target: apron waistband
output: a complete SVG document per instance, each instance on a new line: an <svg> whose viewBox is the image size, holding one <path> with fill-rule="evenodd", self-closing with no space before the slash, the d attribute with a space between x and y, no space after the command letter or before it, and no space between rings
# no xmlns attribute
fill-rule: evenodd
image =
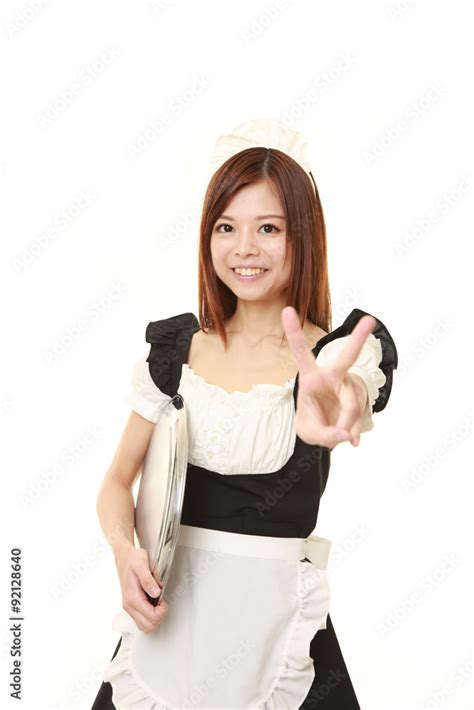
<svg viewBox="0 0 474 710"><path fill-rule="evenodd" d="M287 538L253 535L236 533L180 524L177 545L230 554L294 561L303 560L306 556L317 569L326 569L330 553L331 541L316 535L312 535L307 538Z"/></svg>

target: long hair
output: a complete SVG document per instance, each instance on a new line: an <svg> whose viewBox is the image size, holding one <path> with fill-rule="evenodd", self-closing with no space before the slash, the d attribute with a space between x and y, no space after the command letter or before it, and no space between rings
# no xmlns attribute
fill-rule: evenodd
<svg viewBox="0 0 474 710"><path fill-rule="evenodd" d="M256 147L243 150L229 158L212 176L204 196L200 228L198 287L199 309L199 320L202 328L214 328L223 340L226 350L228 343L224 323L235 311L238 297L218 278L213 266L210 245L213 228L233 196L242 188L264 179L271 182L280 200L286 221L287 240L293 244L291 271L287 291L287 306L293 306L298 313L301 326L308 320L329 333L332 328L330 294L328 272L325 222L317 188L313 177L313 185L307 174L299 164L284 152L272 148Z"/></svg>

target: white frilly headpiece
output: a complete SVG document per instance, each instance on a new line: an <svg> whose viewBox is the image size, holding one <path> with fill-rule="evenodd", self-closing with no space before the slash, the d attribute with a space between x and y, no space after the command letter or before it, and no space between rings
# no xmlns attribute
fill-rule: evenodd
<svg viewBox="0 0 474 710"><path fill-rule="evenodd" d="M219 136L209 163L210 175L211 177L227 159L245 149L257 147L275 148L289 155L304 169L310 178L315 189L315 185L306 153L307 139L303 134L290 128L275 120L269 119L254 119L241 124L235 128L228 134Z"/></svg>

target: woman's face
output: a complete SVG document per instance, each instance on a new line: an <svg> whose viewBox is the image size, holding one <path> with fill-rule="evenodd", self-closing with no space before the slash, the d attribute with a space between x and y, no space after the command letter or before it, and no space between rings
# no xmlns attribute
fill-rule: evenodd
<svg viewBox="0 0 474 710"><path fill-rule="evenodd" d="M214 226L210 243L213 266L218 276L238 298L245 300L265 300L280 297L287 287L291 269L291 244L286 244L286 224L282 207L278 198L266 180L243 188L231 200ZM240 275L235 271L235 267L249 268L260 267L265 271L256 275Z"/></svg>

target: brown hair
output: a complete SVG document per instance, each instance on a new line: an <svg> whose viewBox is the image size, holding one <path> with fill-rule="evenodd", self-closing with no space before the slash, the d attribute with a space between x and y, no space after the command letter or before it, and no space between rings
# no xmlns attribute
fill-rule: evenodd
<svg viewBox="0 0 474 710"><path fill-rule="evenodd" d="M198 289L200 325L204 328L214 327L227 347L227 338L224 323L235 311L238 297L217 277L212 262L210 244L213 228L231 199L241 188L262 180L270 180L281 202L287 226L287 240L293 244L293 253L286 305L293 306L299 315L301 326L307 319L327 332L332 329L327 257L325 222L317 188L300 165L288 155L280 150L261 147L256 147L243 150L232 156L215 172L210 181L204 198L200 229Z"/></svg>

